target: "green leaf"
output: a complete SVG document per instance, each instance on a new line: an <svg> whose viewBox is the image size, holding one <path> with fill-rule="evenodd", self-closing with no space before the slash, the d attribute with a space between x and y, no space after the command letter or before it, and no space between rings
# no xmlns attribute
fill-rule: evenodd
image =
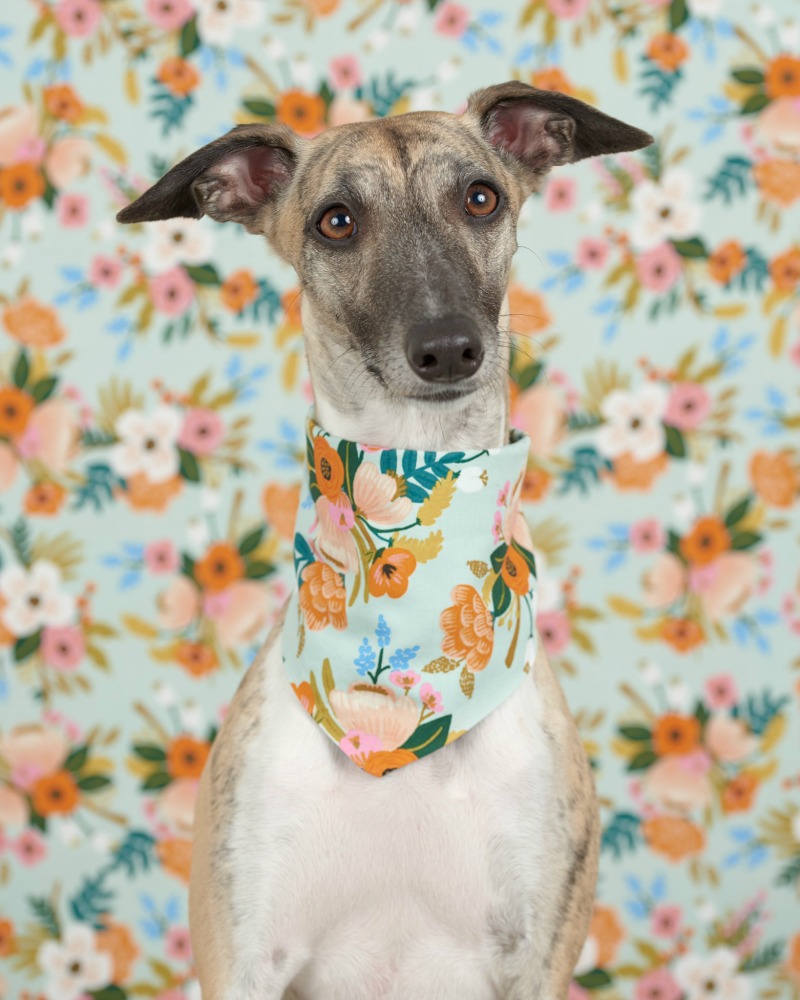
<svg viewBox="0 0 800 1000"><path fill-rule="evenodd" d="M762 70L756 67L746 67L732 71L732 75L737 81L746 84L757 85L764 83L764 74Z"/></svg>
<svg viewBox="0 0 800 1000"><path fill-rule="evenodd" d="M183 552L182 559L181 572L190 579L194 581L194 577L195 561L187 554Z"/></svg>
<svg viewBox="0 0 800 1000"><path fill-rule="evenodd" d="M114 985L109 985L100 990L90 991L88 994L96 1000L126 1000L128 994L118 986Z"/></svg>
<svg viewBox="0 0 800 1000"><path fill-rule="evenodd" d="M735 550L746 550L754 547L761 542L762 536L754 532L741 532L732 536L731 546Z"/></svg>
<svg viewBox="0 0 800 1000"><path fill-rule="evenodd" d="M644 770L651 766L657 759L655 752L651 750L645 750L636 755L629 763L627 771L635 771Z"/></svg>
<svg viewBox="0 0 800 1000"><path fill-rule="evenodd" d="M682 458L686 456L687 452L685 439L680 430L673 426L668 425L664 425L666 440L666 452L670 455L677 458Z"/></svg>
<svg viewBox="0 0 800 1000"><path fill-rule="evenodd" d="M191 482L199 482L201 478L200 467L198 462L195 456L185 449L179 448L180 464L180 473L183 478Z"/></svg>
<svg viewBox="0 0 800 1000"><path fill-rule="evenodd" d="M680 551L680 537L673 529L668 530L667 550L682 560L683 558Z"/></svg>
<svg viewBox="0 0 800 1000"><path fill-rule="evenodd" d="M753 498L749 495L729 510L725 517L724 522L728 528L732 528L744 518L751 507Z"/></svg>
<svg viewBox="0 0 800 1000"><path fill-rule="evenodd" d="M98 774L92 774L78 780L77 785L82 791L89 792L97 791L111 784L111 779L104 775Z"/></svg>
<svg viewBox="0 0 800 1000"><path fill-rule="evenodd" d="M64 767L68 770L74 772L78 772L84 765L88 756L89 750L89 746L84 746L76 749L67 757L64 763Z"/></svg>
<svg viewBox="0 0 800 1000"><path fill-rule="evenodd" d="M266 118L271 119L275 117L276 110L274 104L266 100L253 98L247 98L242 101L244 107L253 114Z"/></svg>
<svg viewBox="0 0 800 1000"><path fill-rule="evenodd" d="M760 111L770 103L770 98L764 93L760 92L753 95L745 102L741 108L741 114L744 115L754 114Z"/></svg>
<svg viewBox="0 0 800 1000"><path fill-rule="evenodd" d="M644 727L631 725L629 726L620 726L619 731L627 740L639 742L650 740L652 735L650 730Z"/></svg>
<svg viewBox="0 0 800 1000"><path fill-rule="evenodd" d="M162 762L166 760L166 753L164 749L156 745L144 744L137 744L133 746L134 754L144 760L158 762Z"/></svg>
<svg viewBox="0 0 800 1000"><path fill-rule="evenodd" d="M673 32L684 23L688 20L689 12L687 4L687 0L672 0L669 12L669 18L670 28Z"/></svg>
<svg viewBox="0 0 800 1000"><path fill-rule="evenodd" d="M420 725L403 745L402 749L412 750L419 758L425 756L440 748L446 744L452 717L448 715L440 718L436 718Z"/></svg>
<svg viewBox="0 0 800 1000"><path fill-rule="evenodd" d="M14 658L15 662L21 662L31 656L39 649L41 641L41 630L34 634L18 639L14 646Z"/></svg>
<svg viewBox="0 0 800 1000"><path fill-rule="evenodd" d="M256 561L248 564L245 570L245 576L250 579L261 579L266 577L273 573L275 569L274 564Z"/></svg>
<svg viewBox="0 0 800 1000"><path fill-rule="evenodd" d="M57 376L48 376L38 381L31 390L31 394L36 403L40 403L46 400L53 392L58 382Z"/></svg>
<svg viewBox="0 0 800 1000"><path fill-rule="evenodd" d="M14 366L13 375L14 385L21 389L25 387L29 375L30 367L26 351L21 351Z"/></svg>
<svg viewBox="0 0 800 1000"><path fill-rule="evenodd" d="M184 265L185 270L189 276L195 283L203 285L220 285L222 281L220 276L214 265L209 263L198 265Z"/></svg>
<svg viewBox="0 0 800 1000"><path fill-rule="evenodd" d="M197 27L197 20L195 16L185 24L181 32L180 39L179 48L181 56L186 57L197 49L200 44L200 39Z"/></svg>
<svg viewBox="0 0 800 1000"><path fill-rule="evenodd" d="M152 791L162 789L171 783L172 779L166 771L156 771L145 779L142 785L143 790Z"/></svg>
<svg viewBox="0 0 800 1000"><path fill-rule="evenodd" d="M265 533L265 527L261 526L251 532L243 538L239 544L238 549L239 553L243 556L247 555L258 547L262 540Z"/></svg>
<svg viewBox="0 0 800 1000"><path fill-rule="evenodd" d="M493 607L493 618L496 619L502 615L511 605L512 597L511 591L501 576L498 576L492 588L491 596Z"/></svg>
<svg viewBox="0 0 800 1000"><path fill-rule="evenodd" d="M585 989L589 990L593 990L605 987L612 983L612 979L608 972L602 969L597 968L585 974L575 977L576 982Z"/></svg>
<svg viewBox="0 0 800 1000"><path fill-rule="evenodd" d="M676 251L683 257L696 259L705 258L709 256L708 250L702 239L696 237L686 240L671 240L672 244Z"/></svg>

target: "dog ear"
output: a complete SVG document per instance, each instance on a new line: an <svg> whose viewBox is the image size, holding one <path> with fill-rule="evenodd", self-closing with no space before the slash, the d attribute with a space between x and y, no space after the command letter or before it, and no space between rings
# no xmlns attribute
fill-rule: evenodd
<svg viewBox="0 0 800 1000"><path fill-rule="evenodd" d="M136 200L118 213L116 217L119 223L135 223L181 217L200 218L206 214L218 221L236 221L253 233L262 232L262 208L291 181L302 140L288 128L280 125L241 125L195 152L179 163Z"/></svg>
<svg viewBox="0 0 800 1000"><path fill-rule="evenodd" d="M527 172L533 172L536 178L553 166L599 155L634 150L650 145L654 140L648 133L607 115L582 101L558 92L541 90L516 81L510 81L474 92L468 100L467 113L477 119L486 138L496 149L518 161Z"/></svg>

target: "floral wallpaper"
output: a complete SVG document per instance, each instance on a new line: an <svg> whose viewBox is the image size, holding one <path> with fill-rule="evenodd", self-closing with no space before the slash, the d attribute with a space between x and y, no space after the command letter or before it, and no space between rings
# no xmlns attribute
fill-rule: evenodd
<svg viewBox="0 0 800 1000"><path fill-rule="evenodd" d="M800 8L787 0L275 0L20 0L0 10L0 994L10 1000L198 1000L187 928L186 891L196 784L231 695L287 594L305 415L310 400L294 278L263 246L237 228L184 220L121 229L113 214L177 160L237 122L280 120L308 137L331 125L422 108L459 109L472 88L513 78L573 94L656 135L648 151L560 168L525 209L511 291L513 421L533 442L523 489L538 569L539 629L575 713L595 768L603 817L602 863L596 908L570 1000L781 1000L800 997L800 569Z"/></svg>

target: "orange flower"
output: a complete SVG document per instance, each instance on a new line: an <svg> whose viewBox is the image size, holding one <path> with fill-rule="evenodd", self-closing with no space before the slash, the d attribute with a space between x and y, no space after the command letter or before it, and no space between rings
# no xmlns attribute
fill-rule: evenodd
<svg viewBox="0 0 800 1000"><path fill-rule="evenodd" d="M800 249L794 247L775 258L771 261L769 266L770 274L777 289L788 292L793 292L800 282Z"/></svg>
<svg viewBox="0 0 800 1000"><path fill-rule="evenodd" d="M507 549L501 568L501 575L506 584L511 590L520 595L526 595L530 587L530 571L523 555L511 544Z"/></svg>
<svg viewBox="0 0 800 1000"><path fill-rule="evenodd" d="M786 967L789 973L800 983L800 932L797 932L790 940L787 959L786 960Z"/></svg>
<svg viewBox="0 0 800 1000"><path fill-rule="evenodd" d="M14 953L16 949L15 932L14 926L11 920L6 918L0 918L0 957L8 957Z"/></svg>
<svg viewBox="0 0 800 1000"><path fill-rule="evenodd" d="M186 641L180 643L176 655L177 661L186 671L190 675L196 678L206 676L218 668L219 664L218 659L213 649L201 643L194 643Z"/></svg>
<svg viewBox="0 0 800 1000"><path fill-rule="evenodd" d="M559 67L552 66L535 71L531 75L531 84L536 88L549 91L555 91L570 95L574 95L575 89L572 83Z"/></svg>
<svg viewBox="0 0 800 1000"><path fill-rule="evenodd" d="M307 5L310 7L312 13L317 16L322 17L329 16L335 12L338 8L341 0L306 0Z"/></svg>
<svg viewBox="0 0 800 1000"><path fill-rule="evenodd" d="M223 305L233 312L239 313L251 302L257 297L259 287L250 271L246 269L240 269L229 276L222 285L220 289L220 295Z"/></svg>
<svg viewBox="0 0 800 1000"><path fill-rule="evenodd" d="M696 717L683 715L676 713L668 713L657 720L653 730L653 745L657 754L662 755L676 754L681 755L690 753L698 746L700 738L700 723Z"/></svg>
<svg viewBox="0 0 800 1000"><path fill-rule="evenodd" d="M74 124L82 116L84 105L71 85L65 84L48 86L44 90L44 101L46 109L54 117Z"/></svg>
<svg viewBox="0 0 800 1000"><path fill-rule="evenodd" d="M228 542L219 542L212 545L207 551L204 557L196 563L194 571L195 578L204 589L213 592L223 591L233 583L244 576L244 562L238 551Z"/></svg>
<svg viewBox="0 0 800 1000"><path fill-rule="evenodd" d="M767 200L773 201L783 206L788 206L794 203L800 196L800 163L789 160L775 159L766 161L756 164L753 168L753 177L763 197Z"/></svg>
<svg viewBox="0 0 800 1000"><path fill-rule="evenodd" d="M750 477L756 492L765 503L783 508L792 506L800 490L800 470L794 461L791 452L785 451L774 453L759 451L752 456L749 467Z"/></svg>
<svg viewBox="0 0 800 1000"><path fill-rule="evenodd" d="M308 714L313 716L315 708L315 700L311 684L307 681L302 681L299 685L292 683L292 688L298 700L304 709Z"/></svg>
<svg viewBox="0 0 800 1000"><path fill-rule="evenodd" d="M182 491L183 481L180 476L175 476L163 482L153 482L143 473L139 473L130 477L126 481L126 488L123 495L133 509L163 512L172 500Z"/></svg>
<svg viewBox="0 0 800 1000"><path fill-rule="evenodd" d="M118 985L130 977L133 966L140 956L140 951L129 928L123 924L112 921L108 915L104 914L101 918L104 927L97 931L95 937L95 946L99 951L107 953L111 958L113 964L110 982Z"/></svg>
<svg viewBox="0 0 800 1000"><path fill-rule="evenodd" d="M181 735L172 740L167 750L167 771L174 778L200 778L211 749L210 743L187 735Z"/></svg>
<svg viewBox="0 0 800 1000"><path fill-rule="evenodd" d="M727 284L738 274L743 270L747 262L747 255L739 241L735 240L729 240L718 247L711 255L708 260L709 273L713 279L721 284Z"/></svg>
<svg viewBox="0 0 800 1000"><path fill-rule="evenodd" d="M524 476L521 491L521 497L523 501L534 502L544 499L548 494L553 478L551 474L542 469L532 466L526 472Z"/></svg>
<svg viewBox="0 0 800 1000"><path fill-rule="evenodd" d="M603 968L613 963L616 957L618 949L625 936L625 932L615 909L609 906L595 904L588 935L594 940L598 947L596 967Z"/></svg>
<svg viewBox="0 0 800 1000"><path fill-rule="evenodd" d="M710 515L699 518L696 522L690 533L680 540L680 553L687 562L699 566L706 566L713 562L722 554L730 549L731 543L730 533L724 523L716 516Z"/></svg>
<svg viewBox="0 0 800 1000"><path fill-rule="evenodd" d="M464 659L468 669L473 672L482 671L487 665L492 654L494 634L492 617L480 594L472 586L465 584L458 584L451 593L454 605L445 609L440 616L440 624L444 634L442 649L447 656L457 659Z"/></svg>
<svg viewBox="0 0 800 1000"><path fill-rule="evenodd" d="M668 618L663 621L661 628L661 638L679 652L687 652L702 644L705 640L705 634L701 626L696 622L690 619L682 619Z"/></svg>
<svg viewBox="0 0 800 1000"><path fill-rule="evenodd" d="M200 80L200 75L191 63L179 57L168 57L160 65L157 72L157 78L169 91L178 96L185 96L195 89Z"/></svg>
<svg viewBox="0 0 800 1000"><path fill-rule="evenodd" d="M24 207L31 201L43 195L45 191L45 183L43 175L36 165L31 162L25 161L13 164L0 171L0 199L11 209L20 209Z"/></svg>
<svg viewBox="0 0 800 1000"><path fill-rule="evenodd" d="M53 774L40 778L33 784L31 797L34 810L41 816L47 816L51 814L69 814L78 806L79 792L73 776L68 770L62 770Z"/></svg>
<svg viewBox="0 0 800 1000"><path fill-rule="evenodd" d="M264 488L262 495L262 503L266 520L281 538L288 540L293 539L300 494L300 488L299 484L287 486L277 483L269 483Z"/></svg>
<svg viewBox="0 0 800 1000"><path fill-rule="evenodd" d="M637 462L630 453L624 453L613 460L612 475L616 487L622 491L636 490L649 491L652 487L657 477L668 468L668 460L666 454L661 454L646 462Z"/></svg>
<svg viewBox="0 0 800 1000"><path fill-rule="evenodd" d="M324 496L331 500L335 500L342 489L344 482L344 468L339 454L327 441L322 435L315 436L313 451L317 485Z"/></svg>
<svg viewBox="0 0 800 1000"><path fill-rule="evenodd" d="M674 72L680 67L689 55L689 46L678 36L671 33L659 33L652 38L647 48L647 56L665 71Z"/></svg>
<svg viewBox="0 0 800 1000"><path fill-rule="evenodd" d="M281 299L281 306L284 312L284 323L296 329L301 329L301 289L295 286L282 294Z"/></svg>
<svg viewBox="0 0 800 1000"><path fill-rule="evenodd" d="M705 847L706 841L703 829L686 819L667 816L663 816L646 820L640 826L646 843L656 852L675 862L700 854Z"/></svg>
<svg viewBox="0 0 800 1000"><path fill-rule="evenodd" d="M391 598L395 599L404 595L408 588L408 582L416 567L417 563L416 557L411 553L403 549L391 547L385 549L374 561L369 571L368 580L369 593L376 597L387 595Z"/></svg>
<svg viewBox="0 0 800 1000"><path fill-rule="evenodd" d="M35 405L32 397L17 387L2 387L0 391L0 436L11 438L21 435L25 430Z"/></svg>
<svg viewBox="0 0 800 1000"><path fill-rule="evenodd" d="M27 492L23 501L24 509L28 514L34 516L38 515L49 516L56 514L60 510L67 492L62 486L52 482L41 482L31 486Z"/></svg>
<svg viewBox="0 0 800 1000"><path fill-rule="evenodd" d="M543 297L537 292L531 291L519 284L514 283L508 289L509 313L509 321L508 325L515 333L523 335L531 335L549 327L553 320Z"/></svg>
<svg viewBox="0 0 800 1000"><path fill-rule="evenodd" d="M2 314L3 325L10 336L24 345L35 348L46 348L62 342L67 336L55 310L33 298L27 297L6 306Z"/></svg>
<svg viewBox="0 0 800 1000"><path fill-rule="evenodd" d="M188 885L191 867L192 843L188 838L167 838L157 843L155 852L164 869Z"/></svg>
<svg viewBox="0 0 800 1000"><path fill-rule="evenodd" d="M307 627L313 631L322 630L330 624L337 630L343 630L347 624L346 601L347 595L340 575L325 562L313 562L302 571L302 581L299 591L299 601Z"/></svg>
<svg viewBox="0 0 800 1000"><path fill-rule="evenodd" d="M317 134L324 127L326 108L323 98L317 94L312 94L296 89L290 89L281 95L276 105L276 119L294 129L298 134L308 136Z"/></svg>
<svg viewBox="0 0 800 1000"><path fill-rule="evenodd" d="M416 754L409 750L400 748L389 751L374 751L358 762L364 771L374 776L382 776L387 772L401 767L418 759Z"/></svg>
<svg viewBox="0 0 800 1000"><path fill-rule="evenodd" d="M782 54L771 61L765 73L765 88L767 93L771 98L800 96L800 58L788 55Z"/></svg>
<svg viewBox="0 0 800 1000"><path fill-rule="evenodd" d="M747 811L751 807L758 785L758 780L752 773L744 772L729 781L725 786L722 793L722 810L727 813Z"/></svg>

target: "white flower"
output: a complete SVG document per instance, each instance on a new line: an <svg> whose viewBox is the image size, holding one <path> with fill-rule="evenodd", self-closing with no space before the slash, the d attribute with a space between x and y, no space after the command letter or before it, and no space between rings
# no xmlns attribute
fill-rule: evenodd
<svg viewBox="0 0 800 1000"><path fill-rule="evenodd" d="M201 511L208 513L213 513L219 510L221 505L222 495L220 490L208 487L204 487L201 491L200 499Z"/></svg>
<svg viewBox="0 0 800 1000"><path fill-rule="evenodd" d="M437 81L441 84L447 83L454 79L459 73L461 68L461 64L459 60L454 58L450 58L441 63L436 72Z"/></svg>
<svg viewBox="0 0 800 1000"><path fill-rule="evenodd" d="M690 954L678 960L674 968L675 978L686 994L686 1000L747 1000L753 993L748 977L737 974L739 958L731 948L719 947L706 956Z"/></svg>
<svg viewBox="0 0 800 1000"><path fill-rule="evenodd" d="M635 216L630 232L632 243L639 249L650 249L669 239L682 239L693 235L697 232L701 215L700 205L689 198L694 181L690 172L680 169L671 169L664 173L659 183L647 180L635 188L631 201Z"/></svg>
<svg viewBox="0 0 800 1000"><path fill-rule="evenodd" d="M258 0L194 0L198 13L198 28L200 36L204 42L214 45L221 45L229 42L237 29L255 27L262 19L266 5Z"/></svg>
<svg viewBox="0 0 800 1000"><path fill-rule="evenodd" d="M389 34L385 29L379 28L373 31L368 37L366 41L366 47L368 51L379 52L386 46L389 40Z"/></svg>
<svg viewBox="0 0 800 1000"><path fill-rule="evenodd" d="M693 15L697 17L706 18L713 18L721 11L723 0L690 0L689 6Z"/></svg>
<svg viewBox="0 0 800 1000"><path fill-rule="evenodd" d="M84 837L83 833L74 820L67 818L54 817L56 824L56 833L60 840L66 845L70 847L76 847L83 841Z"/></svg>
<svg viewBox="0 0 800 1000"><path fill-rule="evenodd" d="M599 221L605 214L605 209L601 202L597 201L592 201L587 204L583 211L583 217L588 222L594 223Z"/></svg>
<svg viewBox="0 0 800 1000"><path fill-rule="evenodd" d="M432 107L435 103L435 99L433 90L429 88L417 88L410 93L409 98L409 111L423 111Z"/></svg>
<svg viewBox="0 0 800 1000"><path fill-rule="evenodd" d="M290 72L293 82L299 86L308 86L314 78L315 73L313 63L304 55L298 55L291 60L290 65Z"/></svg>
<svg viewBox="0 0 800 1000"><path fill-rule="evenodd" d="M278 39L270 39L265 45L263 49L265 56L271 61L276 62L282 59L286 56L286 47L282 41Z"/></svg>
<svg viewBox="0 0 800 1000"><path fill-rule="evenodd" d="M187 523L186 532L188 546L193 554L199 553L205 550L209 543L210 539L210 531L208 526L205 521L198 519L192 519Z"/></svg>
<svg viewBox="0 0 800 1000"><path fill-rule="evenodd" d="M45 226L44 214L36 205L27 209L23 214L21 228L23 237L29 238L35 240L42 236Z"/></svg>
<svg viewBox="0 0 800 1000"><path fill-rule="evenodd" d="M2 623L16 637L31 635L45 626L65 626L73 620L75 609L74 598L60 590L61 572L58 566L48 560L37 560L28 568L16 564L7 566L0 574L0 594L6 600L2 613Z"/></svg>
<svg viewBox="0 0 800 1000"><path fill-rule="evenodd" d="M700 487L706 482L708 474L708 468L705 464L695 461L691 461L686 464L686 477L688 484L692 487Z"/></svg>
<svg viewBox="0 0 800 1000"><path fill-rule="evenodd" d="M648 382L636 392L619 389L615 389L605 397L601 405L601 413L607 422L597 432L596 445L604 456L612 458L629 453L636 462L645 462L655 458L664 450L665 432L661 421L667 404L667 391L658 383Z"/></svg>
<svg viewBox="0 0 800 1000"><path fill-rule="evenodd" d="M591 935L586 938L582 949L574 969L574 975L579 976L591 971L597 968L599 955L599 947L596 939Z"/></svg>
<svg viewBox="0 0 800 1000"><path fill-rule="evenodd" d="M94 851L102 856L110 853L114 845L114 841L111 835L104 831L95 831L91 838L91 844Z"/></svg>
<svg viewBox="0 0 800 1000"><path fill-rule="evenodd" d="M22 242L17 242L9 241L0 254L0 263L7 268L12 268L18 263L22 255Z"/></svg>
<svg viewBox="0 0 800 1000"><path fill-rule="evenodd" d="M483 489L487 481L486 469L472 465L468 465L461 469L458 477L456 480L456 487L463 492L468 493L474 493Z"/></svg>
<svg viewBox="0 0 800 1000"><path fill-rule="evenodd" d="M180 715L183 728L188 732L198 736L203 732L205 725L205 717L201 708L195 702L189 703L180 710Z"/></svg>
<svg viewBox="0 0 800 1000"><path fill-rule="evenodd" d="M397 15L395 19L394 26L397 31L404 33L413 33L416 29L420 20L420 9L409 6L404 6Z"/></svg>
<svg viewBox="0 0 800 1000"><path fill-rule="evenodd" d="M180 218L153 222L148 230L149 240L143 250L142 257L145 265L151 272L160 273L180 264L196 265L208 261L213 247L213 238L201 220Z"/></svg>
<svg viewBox="0 0 800 1000"><path fill-rule="evenodd" d="M771 26L775 21L775 15L772 7L764 3L757 3L752 7L753 21L760 27L765 28Z"/></svg>
<svg viewBox="0 0 800 1000"><path fill-rule="evenodd" d="M109 953L96 950L94 930L84 924L70 924L65 927L60 941L47 940L40 946L37 956L38 964L47 977L44 989L47 1000L77 1000L90 990L96 990L108 985L113 971L113 960Z"/></svg>
<svg viewBox="0 0 800 1000"><path fill-rule="evenodd" d="M642 670L643 678L646 684L651 687L655 687L661 684L663 680L662 672L659 666L652 661L648 661L644 666Z"/></svg>
<svg viewBox="0 0 800 1000"><path fill-rule="evenodd" d="M154 687L154 698L163 708L169 708L175 705L177 701L177 697L173 688L167 685L162 682L158 682Z"/></svg>
<svg viewBox="0 0 800 1000"><path fill-rule="evenodd" d="M687 712L691 706L692 697L691 692L687 684L682 681L674 681L666 684L666 699L669 707L675 711L682 712Z"/></svg>
<svg viewBox="0 0 800 1000"><path fill-rule="evenodd" d="M110 460L114 472L125 478L142 473L152 482L164 482L176 474L180 465L176 443L182 424L181 414L177 408L165 405L155 408L150 415L136 409L125 410L117 419L114 426L120 441L111 449Z"/></svg>
<svg viewBox="0 0 800 1000"><path fill-rule="evenodd" d="M93 231L93 236L97 239L103 241L110 240L116 234L118 227L111 218L107 218L96 225Z"/></svg>
<svg viewBox="0 0 800 1000"><path fill-rule="evenodd" d="M718 917L718 908L713 902L706 900L697 907L697 915L699 920L705 924L710 924Z"/></svg>
<svg viewBox="0 0 800 1000"><path fill-rule="evenodd" d="M184 987L184 992L187 1000L202 1000L201 990L199 984L195 979L189 983L189 985Z"/></svg>
<svg viewBox="0 0 800 1000"><path fill-rule="evenodd" d="M800 47L800 23L795 21L785 20L778 30L778 34L782 50L796 52Z"/></svg>
<svg viewBox="0 0 800 1000"><path fill-rule="evenodd" d="M697 512L695 504L691 497L685 496L680 496L673 502L673 517L676 527L681 533L689 529L695 519Z"/></svg>

